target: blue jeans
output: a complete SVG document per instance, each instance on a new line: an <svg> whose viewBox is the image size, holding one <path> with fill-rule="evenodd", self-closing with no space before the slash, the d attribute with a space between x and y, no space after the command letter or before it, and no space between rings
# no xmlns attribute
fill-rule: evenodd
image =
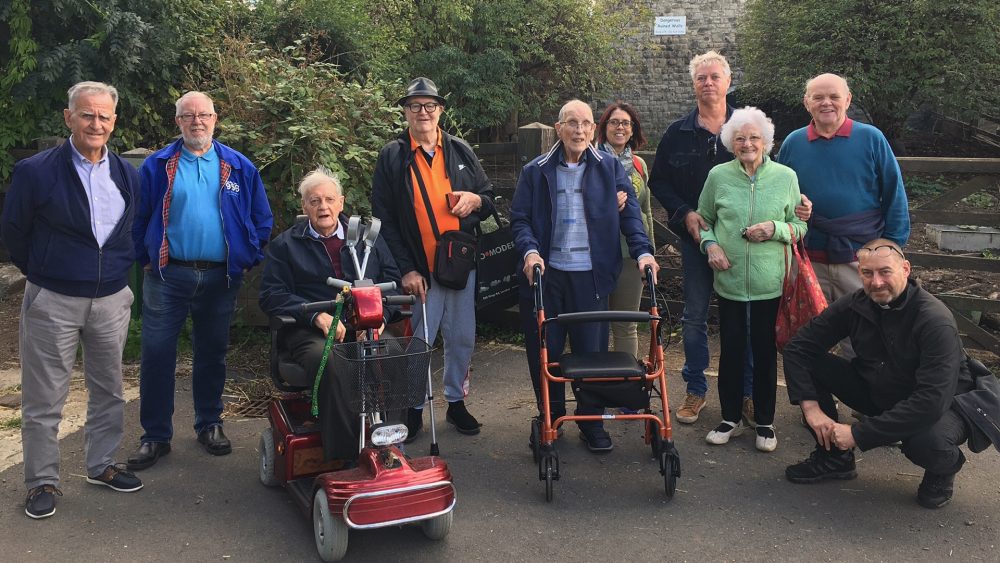
<svg viewBox="0 0 1000 563"><path fill-rule="evenodd" d="M708 265L707 258L694 242L685 238L681 240L684 307L682 317L682 329L685 363L682 369L682 376L687 385L687 393L704 397L709 389L704 372L709 363L707 323L710 300L713 292L714 272ZM746 346L747 353L744 368L743 397L750 397L753 393L753 365L751 348Z"/></svg>
<svg viewBox="0 0 1000 563"><path fill-rule="evenodd" d="M222 395L226 374L225 358L231 320L241 282L229 280L225 267L202 270L170 264L163 271L163 277L147 271L144 276L141 346L140 402L140 421L144 431L141 442L169 442L173 434L172 419L174 407L175 374L178 337L189 312L192 319L192 343L193 351L192 390L195 414L194 430L198 433L213 425L221 424Z"/></svg>

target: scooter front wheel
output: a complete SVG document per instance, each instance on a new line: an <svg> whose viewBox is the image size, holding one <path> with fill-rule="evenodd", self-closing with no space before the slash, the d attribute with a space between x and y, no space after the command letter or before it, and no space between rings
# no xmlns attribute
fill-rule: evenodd
<svg viewBox="0 0 1000 563"><path fill-rule="evenodd" d="M259 479L263 485L272 487L280 484L276 474L275 464L276 456L275 444L272 431L269 427L261 432L259 444Z"/></svg>
<svg viewBox="0 0 1000 563"><path fill-rule="evenodd" d="M453 519L453 511L421 522L422 531L428 539L437 541L442 539L447 536L450 531Z"/></svg>
<svg viewBox="0 0 1000 563"><path fill-rule="evenodd" d="M314 496L312 515L315 542L318 554L324 563L330 563L340 561L346 553L348 545L348 527L344 522L330 513L328 501L325 490L321 488L317 490Z"/></svg>

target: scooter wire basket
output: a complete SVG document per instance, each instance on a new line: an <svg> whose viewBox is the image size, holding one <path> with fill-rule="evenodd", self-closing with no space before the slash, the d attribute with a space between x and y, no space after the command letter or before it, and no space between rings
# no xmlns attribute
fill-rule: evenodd
<svg viewBox="0 0 1000 563"><path fill-rule="evenodd" d="M358 413L383 412L419 406L424 403L427 390L427 372L430 359L431 349L423 339L410 336L406 337L341 343L332 348L335 376L350 378L352 391L349 403L353 411Z"/></svg>

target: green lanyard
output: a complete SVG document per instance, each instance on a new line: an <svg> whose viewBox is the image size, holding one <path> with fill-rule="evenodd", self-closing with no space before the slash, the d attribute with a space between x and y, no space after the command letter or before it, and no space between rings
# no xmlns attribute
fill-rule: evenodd
<svg viewBox="0 0 1000 563"><path fill-rule="evenodd" d="M339 322L344 301L342 298L338 298L332 325L330 329L326 340L322 357L314 381L311 405L311 416L318 416L319 412L318 401L319 389L322 376L325 370L333 342L336 337L336 327Z"/></svg>

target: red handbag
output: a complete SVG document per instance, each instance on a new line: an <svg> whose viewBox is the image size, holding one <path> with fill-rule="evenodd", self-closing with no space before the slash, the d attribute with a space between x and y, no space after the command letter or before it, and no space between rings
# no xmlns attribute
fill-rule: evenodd
<svg viewBox="0 0 1000 563"><path fill-rule="evenodd" d="M777 348L780 352L799 329L824 310L828 305L802 241L796 241L791 225L789 225L792 241L790 245L794 261L789 261L789 249L785 248L786 268L780 305L778 310L775 328L775 340Z"/></svg>

